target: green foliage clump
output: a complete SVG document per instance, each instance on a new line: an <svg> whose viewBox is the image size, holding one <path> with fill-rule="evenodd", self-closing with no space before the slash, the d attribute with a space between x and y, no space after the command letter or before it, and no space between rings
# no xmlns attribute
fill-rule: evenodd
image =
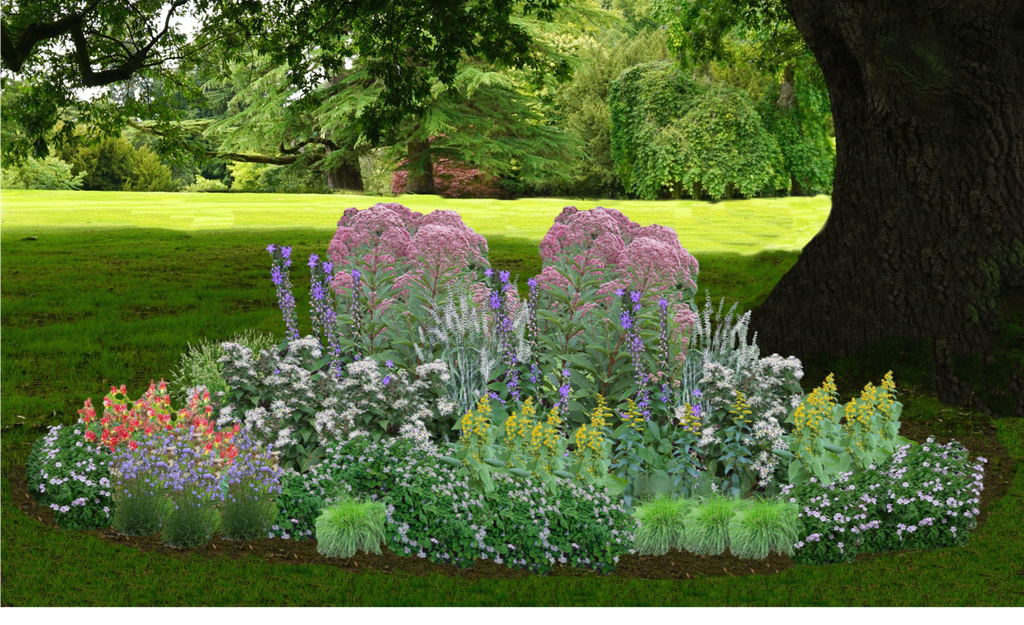
<svg viewBox="0 0 1024 625"><path fill-rule="evenodd" d="M385 541L384 525L386 513L384 504L380 502L369 502L343 501L324 510L316 522L316 535L319 552L327 557L350 558L359 550L376 554L381 554L380 544Z"/></svg>
<svg viewBox="0 0 1024 625"><path fill-rule="evenodd" d="M93 143L73 149L69 147L64 151L63 159L72 164L76 176L82 176L82 189L87 190L120 191L177 191L178 185L173 179L172 172L148 146L144 145L137 149L125 137L107 137Z"/></svg>
<svg viewBox="0 0 1024 625"><path fill-rule="evenodd" d="M608 98L611 82L624 71L636 65L669 60L669 55L663 31L653 30L628 39L596 42L582 48L578 53L579 63L570 81L558 89L553 104L557 120L569 133L578 139L582 149L572 154L572 183L559 188L567 195L583 194L607 197L622 192L622 186L612 155L612 129Z"/></svg>
<svg viewBox="0 0 1024 625"><path fill-rule="evenodd" d="M734 515L753 504L750 500L731 498L718 494L702 500L701 505L695 507L684 519L684 549L699 555L721 555L730 545L729 527Z"/></svg>
<svg viewBox="0 0 1024 625"><path fill-rule="evenodd" d="M757 108L766 130L776 138L785 163L785 170L791 179L793 195L831 194L835 167L835 147L829 131L831 112L827 90L814 79L820 76L820 70L813 71L809 69L800 75L808 78L794 82L795 107L785 108L778 105L774 95L778 90L770 90L758 101Z"/></svg>
<svg viewBox="0 0 1024 625"><path fill-rule="evenodd" d="M208 179L199 174L195 175L195 181L184 189L185 192L224 192L228 191L228 187L221 181L216 179Z"/></svg>
<svg viewBox="0 0 1024 625"><path fill-rule="evenodd" d="M214 403L219 403L219 399L232 390L224 380L224 364L217 361L225 354L220 342L212 343L204 339L197 346L188 345L189 351L181 356L179 369L171 374L170 388L172 396L176 403L185 404L192 395L193 390L202 387L209 391ZM259 354L262 349L275 349L279 340L272 335L248 330L235 336L231 341L249 349L255 354Z"/></svg>
<svg viewBox="0 0 1024 625"><path fill-rule="evenodd" d="M635 549L638 554L660 556L672 549L682 549L684 544L684 518L697 503L697 499L673 498L658 496L652 500L636 508L634 514L640 525L636 532Z"/></svg>
<svg viewBox="0 0 1024 625"><path fill-rule="evenodd" d="M753 196L789 190L783 157L776 140L766 131L754 106L745 93L719 85L700 87L671 62L641 64L625 71L612 84L609 99L612 129L612 153L625 190L644 199L655 199L662 196L701 198L708 195L715 200L738 195Z"/></svg>
<svg viewBox="0 0 1024 625"><path fill-rule="evenodd" d="M751 506L738 512L731 520L728 529L731 553L742 559L762 559L772 552L793 556L794 545L799 538L801 524L798 518L799 510L795 504L786 502L761 499L757 501Z"/></svg>
<svg viewBox="0 0 1024 625"><path fill-rule="evenodd" d="M228 165L232 179L231 190L239 192L282 193L330 193L322 173L312 170L305 170L292 167L244 162L236 162Z"/></svg>
<svg viewBox="0 0 1024 625"><path fill-rule="evenodd" d="M656 182L659 178L657 169L664 169L657 154L649 153L655 135L673 120L681 118L688 110L690 101L698 94L698 86L681 72L672 62L664 61L637 65L625 71L611 83L608 99L611 128L611 152L623 187L630 192L655 185L655 196L660 187Z"/></svg>
<svg viewBox="0 0 1024 625"><path fill-rule="evenodd" d="M52 508L59 527L66 529L86 530L109 527L116 507L113 497L113 490L109 465L112 455L108 448L92 443L85 439L86 430L81 423L70 426L50 426L48 433L36 440L29 453L26 465L29 492L38 503Z"/></svg>
<svg viewBox="0 0 1024 625"><path fill-rule="evenodd" d="M178 185L174 182L170 168L161 162L158 156L147 146L143 145L130 156L130 175L123 187L123 191L158 192L170 192L178 190Z"/></svg>
<svg viewBox="0 0 1024 625"><path fill-rule="evenodd" d="M638 180L636 193L646 199L653 199L661 189L675 197L685 194L695 198L709 196L715 200L738 196L751 197L789 191L789 183L782 154L774 137L766 131L753 105L743 92L717 88L710 88L692 102L692 107L682 118L674 121L654 136L654 142L644 153L658 156L659 162L649 162L649 172L663 174Z"/></svg>
<svg viewBox="0 0 1024 625"><path fill-rule="evenodd" d="M72 172L72 166L59 158L50 156L40 159L30 157L20 166L4 168L0 180L0 188L7 189L69 190L78 190L82 188L85 172L80 172L74 176Z"/></svg>

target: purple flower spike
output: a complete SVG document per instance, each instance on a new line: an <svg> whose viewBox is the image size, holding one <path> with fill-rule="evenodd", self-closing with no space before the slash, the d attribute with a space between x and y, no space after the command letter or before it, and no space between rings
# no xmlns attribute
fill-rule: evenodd
<svg viewBox="0 0 1024 625"><path fill-rule="evenodd" d="M281 248L282 256L286 259L290 258L290 256L292 249L290 246L286 246Z"/></svg>
<svg viewBox="0 0 1024 625"><path fill-rule="evenodd" d="M634 303L638 303L640 301L640 297L641 295L640 291L632 291L631 294L631 298Z"/></svg>
<svg viewBox="0 0 1024 625"><path fill-rule="evenodd" d="M624 329L631 329L631 324L630 319L628 314L623 313L621 316L621 324Z"/></svg>
<svg viewBox="0 0 1024 625"><path fill-rule="evenodd" d="M316 254L312 254L311 253L310 258L308 265L311 269L315 268L318 261L319 260L317 255Z"/></svg>
<svg viewBox="0 0 1024 625"><path fill-rule="evenodd" d="M510 273L509 271L502 271L500 272L499 273L499 277L502 283L509 283Z"/></svg>

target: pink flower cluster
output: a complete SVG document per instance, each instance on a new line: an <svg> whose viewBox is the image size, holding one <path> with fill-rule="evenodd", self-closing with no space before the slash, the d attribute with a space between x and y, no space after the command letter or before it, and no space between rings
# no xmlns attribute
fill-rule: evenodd
<svg viewBox="0 0 1024 625"><path fill-rule="evenodd" d="M619 289L626 291L639 290L647 303L653 305L663 298L673 306L672 316L676 326L675 337L685 334L696 322L696 313L683 303L683 291L696 288L695 279L699 270L698 261L681 246L676 233L672 228L659 225L641 226L616 210L599 207L585 212L569 205L560 213L540 244L543 269L537 280L538 286L547 289L557 285L565 289L570 283L570 276L563 275L554 264L556 259L565 261L571 270L583 274L594 271L611 270L604 273L607 280L598 291L601 305L608 306ZM581 308L585 312L598 306L596 302L588 302Z"/></svg>
<svg viewBox="0 0 1024 625"><path fill-rule="evenodd" d="M502 199L510 197L509 193L498 185L498 179L479 170L458 162L443 158L439 158L433 164L434 181L436 189L439 195L449 198L497 198ZM408 172L404 170L399 170L394 173L392 183L392 192L396 194L402 194L407 186Z"/></svg>
<svg viewBox="0 0 1024 625"><path fill-rule="evenodd" d="M376 272L386 264L396 263L389 271L404 298L409 296L408 286L413 282L418 282L431 290L439 286L441 281L463 275L470 266L488 268L488 247L485 239L467 226L456 211L438 210L426 215L395 203L378 203L364 210L347 208L338 223L338 228L328 247L328 253L337 271L331 283L332 289L339 294L349 294L353 284L352 268L364 272ZM479 284L478 296L482 302L487 296L487 288Z"/></svg>

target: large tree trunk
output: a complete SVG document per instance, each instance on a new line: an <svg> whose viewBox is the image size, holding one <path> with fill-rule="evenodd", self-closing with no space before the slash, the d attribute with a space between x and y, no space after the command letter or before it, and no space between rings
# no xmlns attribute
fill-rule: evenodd
<svg viewBox="0 0 1024 625"><path fill-rule="evenodd" d="M407 146L408 178L405 193L416 194L436 194L431 160L429 150L429 141L410 141Z"/></svg>
<svg viewBox="0 0 1024 625"><path fill-rule="evenodd" d="M354 164L350 163L343 164L336 168L325 172L326 180L328 187L332 189L349 190L362 192L364 187L358 162Z"/></svg>
<svg viewBox="0 0 1024 625"><path fill-rule="evenodd" d="M786 6L822 69L830 93L837 140L837 162L831 212L826 223L762 305L751 314L761 348L784 354L821 353L841 358L890 336L931 341L933 387L942 403L982 405L970 387L957 378L951 357L987 353L1001 323L996 298L1024 286L1024 2L943 0L786 0Z"/></svg>

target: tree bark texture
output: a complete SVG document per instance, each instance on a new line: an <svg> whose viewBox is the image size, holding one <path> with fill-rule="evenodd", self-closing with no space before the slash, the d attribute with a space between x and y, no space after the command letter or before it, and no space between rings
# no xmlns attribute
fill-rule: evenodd
<svg viewBox="0 0 1024 625"><path fill-rule="evenodd" d="M345 163L334 169L325 172L328 186L332 189L363 191L364 187L358 163Z"/></svg>
<svg viewBox="0 0 1024 625"><path fill-rule="evenodd" d="M761 349L785 355L820 353L840 358L892 336L931 342L933 388L943 403L960 405L980 402L970 387L957 378L951 358L988 352L1001 324L997 298L1024 287L1024 2L991 0L786 0L786 6L821 67L830 93L837 141L837 158L831 214L822 229L803 250L798 261L751 316Z"/></svg>
<svg viewBox="0 0 1024 625"><path fill-rule="evenodd" d="M408 178L405 193L416 194L436 194L428 141L410 141L407 146Z"/></svg>

